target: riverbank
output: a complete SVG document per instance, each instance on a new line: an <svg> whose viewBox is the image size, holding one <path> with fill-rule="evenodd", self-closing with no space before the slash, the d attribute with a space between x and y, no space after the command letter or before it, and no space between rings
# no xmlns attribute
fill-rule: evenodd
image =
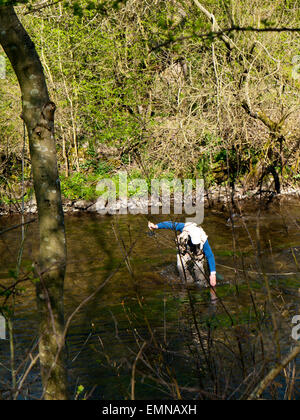
<svg viewBox="0 0 300 420"><path fill-rule="evenodd" d="M238 188L233 191L226 187L215 187L204 192L204 208L213 208L224 211L234 209L247 210L250 206L252 210L259 206L266 208L271 205L289 202L293 202L300 199L300 188L290 188L284 189L279 195L272 191L262 191L261 193L249 190L245 192L242 188ZM159 198L152 199L149 195L148 199L131 197L127 199L117 199L114 201L108 201L100 197L96 200L70 199L63 198L63 209L65 214L80 213L93 213L113 215L114 214L150 214L151 206L155 207L157 212L162 213L163 201ZM12 214L18 214L22 213L22 205L20 202L12 203L8 204L0 203L0 216L4 216ZM33 197L32 199L24 203L24 214L37 214L37 208L36 201ZM170 202L170 209L173 210L175 205L183 207L183 201L178 201L171 195ZM194 195L192 201L194 207L196 202Z"/></svg>

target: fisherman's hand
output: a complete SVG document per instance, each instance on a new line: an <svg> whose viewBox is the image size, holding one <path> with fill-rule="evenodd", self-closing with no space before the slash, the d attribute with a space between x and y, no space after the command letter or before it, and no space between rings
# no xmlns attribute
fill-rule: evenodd
<svg viewBox="0 0 300 420"><path fill-rule="evenodd" d="M157 226L157 225L149 221L148 222L148 228L151 230L159 228Z"/></svg>
<svg viewBox="0 0 300 420"><path fill-rule="evenodd" d="M216 273L212 273L211 275L210 273L210 285L213 287L215 287L217 282L216 281Z"/></svg>

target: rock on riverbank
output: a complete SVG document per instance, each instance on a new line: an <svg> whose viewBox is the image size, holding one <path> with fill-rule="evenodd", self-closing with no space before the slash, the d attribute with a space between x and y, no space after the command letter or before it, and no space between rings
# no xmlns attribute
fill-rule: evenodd
<svg viewBox="0 0 300 420"><path fill-rule="evenodd" d="M270 191L266 191L259 195L256 191L249 191L245 192L241 189L237 189L233 192L229 189L222 187L218 187L205 192L204 199L204 207L225 209L231 206L243 209L249 206L254 207L260 204L267 206L270 204L294 201L300 199L300 189L286 189L280 195ZM164 203L159 199L148 198L148 200L144 198L130 198L126 200L119 199L114 202L110 202L100 197L97 201L75 200L63 199L63 208L65 213L82 213L82 212L103 214L156 214L161 213ZM22 212L21 205L14 203L9 205L0 203L0 215L18 214ZM33 214L37 213L37 208L36 201L34 198L25 203L24 214ZM182 204L183 209L183 203L178 201L171 196L170 203L170 210L173 211L175 204ZM151 212L151 205L156 209L156 213ZM192 201L195 206L195 196Z"/></svg>

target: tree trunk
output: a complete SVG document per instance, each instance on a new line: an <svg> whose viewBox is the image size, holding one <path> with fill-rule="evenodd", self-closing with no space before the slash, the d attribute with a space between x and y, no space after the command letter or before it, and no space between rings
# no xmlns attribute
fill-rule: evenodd
<svg viewBox="0 0 300 420"><path fill-rule="evenodd" d="M55 104L50 101L42 66L32 41L20 22L12 6L0 6L0 42L12 65L19 81L22 94L22 117L26 124L29 138L32 170L39 217L40 243L40 253L37 268L40 279L36 286L38 311L40 316L40 331L39 352L43 385L44 391L43 395L45 399L67 399L67 379L64 361L64 342L63 338L64 322L63 291L66 261L65 230L57 165L56 150L54 135L54 120Z"/></svg>

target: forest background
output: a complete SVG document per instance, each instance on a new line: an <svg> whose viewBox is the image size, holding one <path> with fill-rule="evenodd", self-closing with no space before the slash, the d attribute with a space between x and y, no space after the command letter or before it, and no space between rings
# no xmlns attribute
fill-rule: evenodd
<svg viewBox="0 0 300 420"><path fill-rule="evenodd" d="M239 186L245 192L259 188L279 192L286 188L295 187L300 177L299 166L299 96L300 80L299 31L285 31L284 28L298 28L300 20L300 0L204 0L141 0L115 1L106 8L106 2L80 0L80 1L44 3L30 2L17 6L16 11L35 44L44 69L51 97L57 106L56 119L56 141L63 198L74 200L80 199L91 200L97 197L96 186L100 178L117 178L119 171L126 170L130 178L204 178L207 189L220 185ZM21 112L20 89L14 72L7 59L5 77L0 82L0 125L1 131L0 154L0 199L3 205L22 200L22 188L23 123L19 116ZM29 149L25 141L25 172L26 200L30 200L33 194Z"/></svg>

